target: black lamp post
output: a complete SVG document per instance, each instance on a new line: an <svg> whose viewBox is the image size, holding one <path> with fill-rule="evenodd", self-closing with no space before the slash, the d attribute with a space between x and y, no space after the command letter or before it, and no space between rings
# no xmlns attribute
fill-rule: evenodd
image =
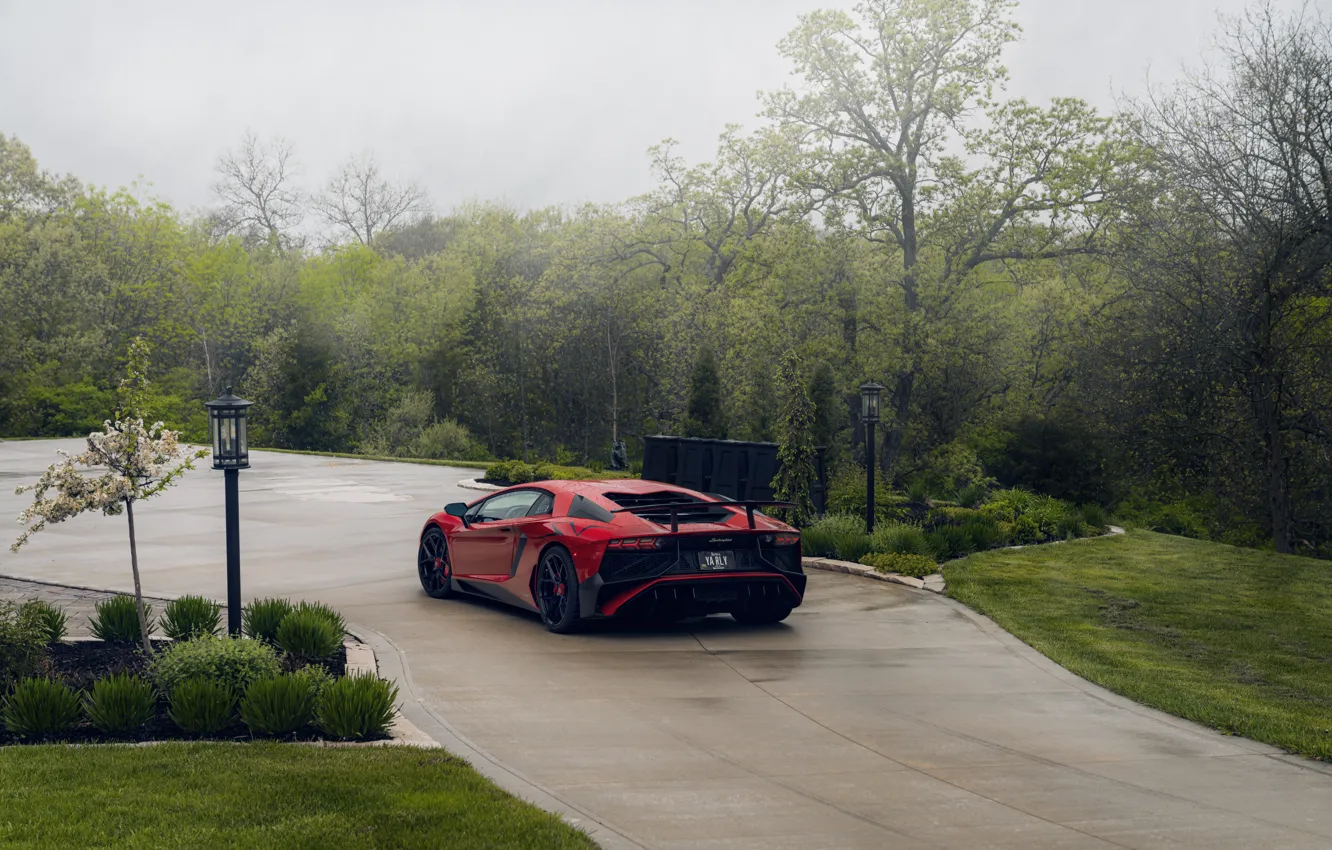
<svg viewBox="0 0 1332 850"><path fill-rule="evenodd" d="M875 495L875 474L876 470L875 451L875 424L879 421L881 392L886 388L872 380L859 386L862 403L862 421L866 424L867 495L866 518L866 533L872 533L874 528L876 502Z"/></svg>
<svg viewBox="0 0 1332 850"><path fill-rule="evenodd" d="M239 531L238 504L238 471L249 467L246 413L252 402L236 397L228 386L225 394L217 399L206 403L210 414L213 449L213 468L224 470L227 564L228 632L235 637L241 633L241 613Z"/></svg>

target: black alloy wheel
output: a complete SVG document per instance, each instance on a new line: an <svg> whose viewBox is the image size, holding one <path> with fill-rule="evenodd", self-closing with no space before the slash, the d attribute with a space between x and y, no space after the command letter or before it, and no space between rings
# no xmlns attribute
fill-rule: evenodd
<svg viewBox="0 0 1332 850"><path fill-rule="evenodd" d="M443 532L437 527L432 526L422 537L418 553L418 573L423 588L428 595L436 599L448 598L454 594L450 586L451 568L446 542Z"/></svg>
<svg viewBox="0 0 1332 850"><path fill-rule="evenodd" d="M535 591L539 610L544 624L549 631L559 634L566 634L575 630L580 620L578 593L578 581L572 560L567 551L560 547L552 547L543 554L538 566Z"/></svg>

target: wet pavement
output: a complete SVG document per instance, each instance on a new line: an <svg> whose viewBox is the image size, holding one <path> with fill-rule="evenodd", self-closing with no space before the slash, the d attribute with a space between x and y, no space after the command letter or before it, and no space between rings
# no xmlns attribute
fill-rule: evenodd
<svg viewBox="0 0 1332 850"><path fill-rule="evenodd" d="M550 636L534 616L485 602L431 600L419 590L414 565L416 538L425 516L447 503L480 495L456 486L471 470L256 452L240 479L244 596L282 595L323 600L378 633L380 655L398 649L410 670L411 692L421 701L403 709L423 727L456 735L538 801L579 820L609 846L729 848L1332 848L1332 771L1262 745L1217 734L1122 700L1065 672L962 606L924 592L838 574L811 574L806 604L778 627L746 628L723 616L663 630L605 626L577 636ZM221 474L201 468L171 492L136 509L145 594L225 596ZM116 589L131 588L124 517L83 516L41 533L18 555L0 549L0 574ZM57 446L78 447L75 441L0 443L0 485L35 480ZM26 503L6 486L0 493L0 516L14 517Z"/></svg>

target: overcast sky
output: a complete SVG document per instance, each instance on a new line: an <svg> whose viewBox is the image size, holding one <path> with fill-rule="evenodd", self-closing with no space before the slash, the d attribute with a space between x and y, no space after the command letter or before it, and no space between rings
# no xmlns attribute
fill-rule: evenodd
<svg viewBox="0 0 1332 850"><path fill-rule="evenodd" d="M805 11L853 5L840 0L496 0L261 2L194 3L184 2L0 0L0 131L23 139L46 168L112 188L145 179L154 193L186 209L209 204L215 160L247 131L293 141L306 187L316 188L353 152L372 150L387 174L422 183L440 212L471 198L495 199L524 207L622 199L652 187L644 150L666 136L675 137L689 159L709 158L724 123L756 124L757 91L781 88L790 75L775 45ZM1149 64L1153 81L1167 81L1196 59L1214 34L1217 12L1239 13L1244 0L1024 0L1018 11L1025 37L1009 49L1010 93L1035 100L1076 95L1108 109L1116 92L1141 93ZM1327 13L1332 0L1311 0L1309 7ZM1278 0L1294 9L1302 0Z"/></svg>

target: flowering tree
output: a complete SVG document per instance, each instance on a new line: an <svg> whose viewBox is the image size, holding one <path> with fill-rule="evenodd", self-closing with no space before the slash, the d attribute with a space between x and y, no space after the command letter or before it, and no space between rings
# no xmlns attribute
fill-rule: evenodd
<svg viewBox="0 0 1332 850"><path fill-rule="evenodd" d="M142 413L146 405L148 382L146 378L147 344L137 338L130 347L128 373L120 385L121 407L113 420L104 421L104 431L88 434L86 451L74 455L61 451L65 459L50 466L37 483L16 489L17 494L34 491L34 503L17 517L27 527L10 548L15 553L35 533L50 525L90 511L99 510L105 515L127 514L132 572L142 642L146 652L151 652L137 560L133 508L133 503L162 493L199 459L208 455L206 448L184 454L176 432L164 430L161 421L145 427ZM77 467L106 470L99 475L85 476Z"/></svg>

